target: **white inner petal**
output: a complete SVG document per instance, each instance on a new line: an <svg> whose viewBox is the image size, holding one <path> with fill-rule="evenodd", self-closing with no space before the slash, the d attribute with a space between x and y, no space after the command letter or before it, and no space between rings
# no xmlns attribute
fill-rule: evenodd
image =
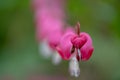
<svg viewBox="0 0 120 80"><path fill-rule="evenodd" d="M62 59L58 52L55 52L51 55L53 55L52 58L52 62L54 65L58 65L61 61Z"/></svg>
<svg viewBox="0 0 120 80"><path fill-rule="evenodd" d="M42 42L39 44L39 51L42 56L46 58L49 58L52 54L53 53L52 49L51 49L46 41Z"/></svg>
<svg viewBox="0 0 120 80"><path fill-rule="evenodd" d="M78 61L75 55L74 57L72 57L69 63L69 69L71 76L73 76L78 77L80 74L80 70Z"/></svg>
<svg viewBox="0 0 120 80"><path fill-rule="evenodd" d="M81 53L80 49L77 49L80 60L81 60Z"/></svg>

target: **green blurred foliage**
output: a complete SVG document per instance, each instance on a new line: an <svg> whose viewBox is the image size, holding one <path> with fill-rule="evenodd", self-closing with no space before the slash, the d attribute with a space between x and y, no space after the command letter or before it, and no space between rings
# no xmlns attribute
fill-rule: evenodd
<svg viewBox="0 0 120 80"><path fill-rule="evenodd" d="M63 61L60 65L56 67L57 66L52 65L51 61L46 59L42 58L38 52L38 45L35 38L35 31L34 16L31 8L31 4L30 0L0 0L0 77L9 75L13 77L20 78L24 78L31 75L62 75L68 79L71 80L75 78L69 76L68 69L68 63L67 61ZM67 22L72 25L74 26L78 20L81 24L81 31L84 31L90 33L91 37L93 38L93 42L95 49L95 50L92 57L91 58L88 62L80 62L81 72L80 80L85 80L120 80L120 51L119 47L120 43L120 23L119 25L120 17L120 4L119 6L120 1L118 0L69 0L65 2L67 3L65 11L66 9Z"/></svg>

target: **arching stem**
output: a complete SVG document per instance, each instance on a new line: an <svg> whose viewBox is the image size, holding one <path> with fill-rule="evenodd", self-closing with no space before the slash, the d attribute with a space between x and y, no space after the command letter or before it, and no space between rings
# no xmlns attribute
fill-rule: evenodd
<svg viewBox="0 0 120 80"><path fill-rule="evenodd" d="M75 27L76 28L76 32L79 36L80 34L80 23L78 21Z"/></svg>

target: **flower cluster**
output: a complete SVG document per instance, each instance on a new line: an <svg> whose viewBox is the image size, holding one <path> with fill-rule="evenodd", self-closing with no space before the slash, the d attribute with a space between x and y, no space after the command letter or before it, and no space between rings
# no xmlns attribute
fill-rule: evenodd
<svg viewBox="0 0 120 80"><path fill-rule="evenodd" d="M84 61L88 60L91 56L93 52L94 49L92 44L92 40L89 34L88 34L84 32L80 32L80 24L78 23L77 22L76 29L75 31L73 28L66 26L68 27L64 27L65 25L65 20L64 22L65 16L63 10L63 6L62 8L64 1L62 0L33 0L33 7L35 15L36 31L37 39L39 43L40 41L40 50L43 55L48 57L48 56L52 55L52 60L54 64L58 64L62 59L65 60L69 60L70 62L69 66L69 70L71 75L74 76L78 77L80 73L79 62L80 61Z"/></svg>

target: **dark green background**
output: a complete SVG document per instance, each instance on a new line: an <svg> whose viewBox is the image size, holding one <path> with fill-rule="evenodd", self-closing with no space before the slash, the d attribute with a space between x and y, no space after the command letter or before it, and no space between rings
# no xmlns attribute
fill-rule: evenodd
<svg viewBox="0 0 120 80"><path fill-rule="evenodd" d="M3 78L2 79L6 77L18 79L25 79L31 76L43 76L47 77L50 76L54 77L57 76L58 78L62 76L66 80L72 80L76 79L70 76L68 72L68 61L64 61L58 66L54 66L51 62L50 60L45 60L47 59L42 58L38 52L38 45L35 38L35 30L34 17L31 6L31 1L29 0L0 0L0 78ZM81 74L79 78L82 80L120 80L120 0L69 0L66 2L66 6L65 13L66 11L67 20L66 20L69 24L74 26L78 20L81 24L81 31L84 31L90 34L93 40L93 42L95 50L90 60L86 62L80 62L81 72Z"/></svg>

